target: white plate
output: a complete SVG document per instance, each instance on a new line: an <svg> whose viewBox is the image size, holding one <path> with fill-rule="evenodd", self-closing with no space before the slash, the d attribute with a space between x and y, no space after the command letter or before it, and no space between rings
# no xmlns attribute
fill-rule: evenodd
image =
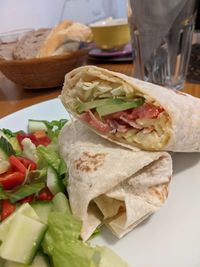
<svg viewBox="0 0 200 267"><path fill-rule="evenodd" d="M96 244L109 246L125 259L131 266L140 267L195 267L200 266L200 153L178 153L173 156L174 173L168 200L160 210L126 236L118 241L108 230L104 229L102 235L94 240ZM26 129L28 119L45 119L49 120L65 118L69 118L69 116L58 99L54 99L30 107L19 111L8 116L0 120L0 128L8 128L14 130Z"/></svg>

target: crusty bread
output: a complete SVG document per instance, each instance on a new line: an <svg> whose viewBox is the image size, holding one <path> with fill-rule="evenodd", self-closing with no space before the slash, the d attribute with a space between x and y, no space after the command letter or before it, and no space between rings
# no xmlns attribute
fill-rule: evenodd
<svg viewBox="0 0 200 267"><path fill-rule="evenodd" d="M13 51L16 46L17 42L12 42L10 43L4 43L0 44L0 60L12 60L13 58Z"/></svg>
<svg viewBox="0 0 200 267"><path fill-rule="evenodd" d="M24 35L16 44L11 46L10 44L1 48L0 49L0 59L14 59L18 60L29 59L40 57L45 57L58 55L71 53L78 50L80 47L81 42L90 42L92 38L92 34L90 29L88 26L68 20L66 20L51 29L40 29L32 31Z"/></svg>
<svg viewBox="0 0 200 267"><path fill-rule="evenodd" d="M25 59L36 58L40 49L42 45L45 41L47 37L51 30L49 29L40 29L36 30L27 34L20 39L15 47L13 51L13 58L16 59Z"/></svg>
<svg viewBox="0 0 200 267"><path fill-rule="evenodd" d="M81 42L89 42L92 40L92 36L91 29L87 26L83 24L77 23L67 20L65 20L52 29L47 38L41 47L41 48L38 54L39 57L49 56L62 54L75 51L79 48Z"/></svg>

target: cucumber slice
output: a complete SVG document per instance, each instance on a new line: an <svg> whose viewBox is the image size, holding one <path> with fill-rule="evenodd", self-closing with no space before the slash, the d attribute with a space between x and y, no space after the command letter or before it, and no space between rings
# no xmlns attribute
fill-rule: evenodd
<svg viewBox="0 0 200 267"><path fill-rule="evenodd" d="M124 101L120 103L114 103L106 105L98 106L96 109L97 113L98 111L99 116L104 116L113 113L121 111L126 110L140 106L144 103L144 98L140 97L142 98L136 98L131 101L127 101L127 102Z"/></svg>
<svg viewBox="0 0 200 267"><path fill-rule="evenodd" d="M6 237L0 248L0 256L4 259L11 261L27 264L31 264L43 238L47 227L45 224L23 215L24 214L17 214L14 219L12 224Z"/></svg>
<svg viewBox="0 0 200 267"><path fill-rule="evenodd" d="M22 205L8 217L0 224L0 240L3 241L6 239L7 235L8 232L11 225L14 220L16 215L18 214L22 214L27 216L33 219L38 220L40 219L32 207L27 203L26 203Z"/></svg>
<svg viewBox="0 0 200 267"><path fill-rule="evenodd" d="M50 265L47 258L42 252L38 252L35 257L31 265L24 264L20 263L18 263L10 261L6 261L4 266L3 267L50 267ZM2 267L1 265L0 266Z"/></svg>
<svg viewBox="0 0 200 267"><path fill-rule="evenodd" d="M64 184L63 184L61 179L59 179L58 175L55 170L51 167L49 165L47 172L47 186L53 195L57 194L59 192L64 192L65 190Z"/></svg>
<svg viewBox="0 0 200 267"><path fill-rule="evenodd" d="M46 224L48 220L48 216L53 207L53 203L48 201L39 201L31 203L32 208L33 208L40 219L41 221L42 222Z"/></svg>
<svg viewBox="0 0 200 267"><path fill-rule="evenodd" d="M22 150L16 137L11 137L10 136L9 141L15 151L22 151Z"/></svg>
<svg viewBox="0 0 200 267"><path fill-rule="evenodd" d="M102 106L114 104L119 104L124 103L124 101L120 99L114 98L111 98L107 99L102 99L90 101L91 102L81 103L77 104L76 109L76 110L78 113L82 113L84 111Z"/></svg>
<svg viewBox="0 0 200 267"><path fill-rule="evenodd" d="M68 212L72 213L71 212L68 199L66 197L61 191L60 193L56 194L52 200L53 204L53 210L55 211L64 213Z"/></svg>
<svg viewBox="0 0 200 267"><path fill-rule="evenodd" d="M45 122L38 120L29 120L28 123L28 132L33 133L39 131L44 131L46 132L48 130L46 125Z"/></svg>

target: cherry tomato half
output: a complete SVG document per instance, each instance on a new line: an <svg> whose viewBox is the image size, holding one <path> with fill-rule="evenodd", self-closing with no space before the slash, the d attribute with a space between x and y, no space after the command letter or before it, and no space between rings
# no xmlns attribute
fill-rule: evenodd
<svg viewBox="0 0 200 267"><path fill-rule="evenodd" d="M9 171L8 171L2 174L0 174L0 185L2 185L2 186L5 190L9 190L23 183L25 178L25 174L21 172L17 171L11 171L13 170Z"/></svg>
<svg viewBox="0 0 200 267"><path fill-rule="evenodd" d="M13 204L9 201L11 200L2 200L2 204L1 219L2 221L15 211L16 207L16 204Z"/></svg>

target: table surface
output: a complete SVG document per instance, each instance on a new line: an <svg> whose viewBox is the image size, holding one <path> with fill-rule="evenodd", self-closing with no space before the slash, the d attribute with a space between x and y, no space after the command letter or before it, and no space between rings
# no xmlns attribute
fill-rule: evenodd
<svg viewBox="0 0 200 267"><path fill-rule="evenodd" d="M24 89L17 85L13 83L0 73L0 118L1 118L14 112L21 109L34 104L57 97L61 93L61 88L45 89L34 90L28 89ZM115 71L123 73L131 76L133 72L133 63L123 63L119 64L113 63L111 64L95 64L95 65ZM193 96L200 97L200 84L194 84L186 82L185 87L183 91L193 95Z"/></svg>

